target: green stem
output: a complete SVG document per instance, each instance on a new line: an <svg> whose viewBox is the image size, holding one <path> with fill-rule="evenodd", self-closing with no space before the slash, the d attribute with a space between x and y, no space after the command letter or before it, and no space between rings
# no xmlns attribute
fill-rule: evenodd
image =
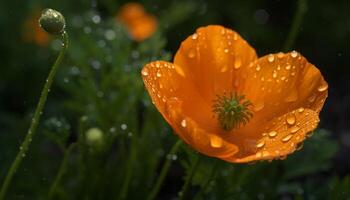
<svg viewBox="0 0 350 200"><path fill-rule="evenodd" d="M171 158L169 159L167 158L161 170L160 175L159 175L155 185L152 190L149 196L148 195L148 200L154 200L158 193L168 172L171 165L172 160ZM181 145L182 143L181 139L180 141L179 139L172 147L168 155L172 155L176 153Z"/></svg>
<svg viewBox="0 0 350 200"><path fill-rule="evenodd" d="M214 166L213 166L211 171L209 177L206 182L201 188L199 192L197 192L197 193L193 199L196 200L200 199L200 198L203 194L209 185L210 183L215 177L219 164L219 163L217 160Z"/></svg>
<svg viewBox="0 0 350 200"><path fill-rule="evenodd" d="M54 180L54 181L49 190L49 195L48 193L49 199L53 199L53 195L55 194L56 189L62 178L67 169L67 164L70 153L77 145L76 143L72 143L64 152L64 154L63 159L59 168L59 170Z"/></svg>
<svg viewBox="0 0 350 200"><path fill-rule="evenodd" d="M0 191L0 200L4 200L7 190L13 178L13 177L21 163L26 154L31 143L32 139L40 120L44 106L46 102L48 94L58 67L62 60L66 51L68 44L68 36L66 32L63 32L62 35L63 45L58 57L52 67L43 89L41 93L40 98L35 111L30 127L24 140L20 147L20 149L15 158L6 176Z"/></svg>
<svg viewBox="0 0 350 200"><path fill-rule="evenodd" d="M193 177L200 161L200 156L198 155L196 155L196 157L194 161L194 163L192 163L192 165L190 169L190 171L187 178L186 179L181 191L179 194L180 200L182 200L186 199L188 190L189 190Z"/></svg>
<svg viewBox="0 0 350 200"><path fill-rule="evenodd" d="M300 27L304 16L307 10L307 0L298 0L297 7L297 9L294 15L292 24L287 38L283 46L283 51L289 51L293 45L297 36L299 32Z"/></svg>
<svg viewBox="0 0 350 200"><path fill-rule="evenodd" d="M119 199L123 200L126 199L129 190L129 186L132 178L133 172L133 165L135 161L136 157L137 149L136 140L137 139L133 137L132 140L131 150L128 162L126 168L127 171L126 172L125 178L122 187L121 192L119 196Z"/></svg>

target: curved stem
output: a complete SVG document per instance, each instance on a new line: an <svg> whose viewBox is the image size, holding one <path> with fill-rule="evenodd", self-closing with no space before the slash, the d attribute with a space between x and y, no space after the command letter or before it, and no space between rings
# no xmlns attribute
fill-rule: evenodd
<svg viewBox="0 0 350 200"><path fill-rule="evenodd" d="M29 129L25 138L20 147L20 149L15 158L6 176L0 191L0 200L4 200L7 190L11 182L13 177L21 163L22 160L25 156L31 143L33 136L40 121L41 115L47 99L48 94L58 67L62 60L66 51L68 44L68 36L66 32L63 32L62 35L63 45L58 57L52 67L48 77L41 93L40 98L38 103Z"/></svg>
<svg viewBox="0 0 350 200"><path fill-rule="evenodd" d="M190 170L188 177L187 177L182 189L180 193L179 192L180 200L182 200L186 199L187 195L187 192L190 187L190 185L192 181L192 179L195 173L197 167L200 161L200 157L201 156L197 155L194 162L191 167Z"/></svg>
<svg viewBox="0 0 350 200"><path fill-rule="evenodd" d="M294 15L292 24L287 38L283 46L283 51L287 51L290 50L294 43L297 36L304 16L307 10L307 0L298 0L297 5L297 9Z"/></svg>
<svg viewBox="0 0 350 200"><path fill-rule="evenodd" d="M59 183L60 183L61 179L66 171L67 169L67 164L70 153L77 145L76 143L72 143L64 152L64 154L63 159L59 168L59 170L54 180L54 181L49 190L49 195L48 193L49 199L53 199L53 196Z"/></svg>
<svg viewBox="0 0 350 200"><path fill-rule="evenodd" d="M148 195L148 200L154 200L158 193L168 172L171 165L172 159L169 159L167 158L161 170L160 175L159 175L155 185L152 190L149 196ZM172 147L168 155L172 155L176 153L181 145L182 143L181 139L180 141L179 139Z"/></svg>

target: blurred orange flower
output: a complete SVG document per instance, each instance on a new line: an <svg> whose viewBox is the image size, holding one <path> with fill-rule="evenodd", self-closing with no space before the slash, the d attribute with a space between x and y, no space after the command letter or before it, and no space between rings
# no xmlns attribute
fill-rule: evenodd
<svg viewBox="0 0 350 200"><path fill-rule="evenodd" d="M166 120L184 141L198 151L209 156L216 157L230 162L241 163L259 160L269 160L282 158L300 148L303 141L317 126L319 122L319 115L328 94L328 85L318 69L297 52L271 54L258 58L254 49L237 33L221 26L212 25L200 28L183 42L176 54L173 63L158 61L147 64L142 70L142 77L153 102Z"/></svg>
<svg viewBox="0 0 350 200"><path fill-rule="evenodd" d="M121 8L117 16L117 20L119 20L124 24L125 24L132 38L137 41L142 41L148 38L153 35L156 30L157 26L157 19L152 15L147 13L144 9L142 5L138 3L127 3Z"/></svg>
<svg viewBox="0 0 350 200"><path fill-rule="evenodd" d="M43 47L43 46L47 46L50 41L50 37L48 33L43 30L39 25L38 21L40 17L41 13L39 10L40 9L35 9L35 10L30 17L26 20L24 24L24 28L23 37L26 42L31 42Z"/></svg>

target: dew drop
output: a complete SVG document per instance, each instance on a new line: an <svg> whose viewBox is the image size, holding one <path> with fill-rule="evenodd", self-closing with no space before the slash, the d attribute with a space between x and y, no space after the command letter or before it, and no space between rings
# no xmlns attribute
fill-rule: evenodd
<svg viewBox="0 0 350 200"><path fill-rule="evenodd" d="M290 70L291 69L291 65L289 64L287 64L285 68L286 70Z"/></svg>
<svg viewBox="0 0 350 200"><path fill-rule="evenodd" d="M280 51L277 55L278 58L283 58L284 56L285 55L281 52Z"/></svg>
<svg viewBox="0 0 350 200"><path fill-rule="evenodd" d="M161 77L161 73L158 71L156 74L157 77Z"/></svg>
<svg viewBox="0 0 350 200"><path fill-rule="evenodd" d="M142 72L141 72L143 76L148 76L149 74L149 72L147 68L142 69Z"/></svg>
<svg viewBox="0 0 350 200"><path fill-rule="evenodd" d="M276 131L272 131L268 133L269 137L274 138L272 137L276 137L278 133Z"/></svg>
<svg viewBox="0 0 350 200"><path fill-rule="evenodd" d="M298 112L301 113L304 111L304 108L302 107L298 109Z"/></svg>
<svg viewBox="0 0 350 200"><path fill-rule="evenodd" d="M327 90L328 89L328 85L326 84L322 84L324 85L319 86L317 90L320 92L323 92Z"/></svg>
<svg viewBox="0 0 350 200"><path fill-rule="evenodd" d="M265 146L265 141L261 141L257 143L256 146L258 148L263 148L261 147Z"/></svg>
<svg viewBox="0 0 350 200"><path fill-rule="evenodd" d="M223 143L222 138L215 135L211 135L210 138L210 145L214 148L218 148L222 147Z"/></svg>
<svg viewBox="0 0 350 200"><path fill-rule="evenodd" d="M296 145L296 149L297 151L302 149L303 147L303 143L301 142Z"/></svg>
<svg viewBox="0 0 350 200"><path fill-rule="evenodd" d="M181 122L181 126L184 127L188 126L187 125L187 123L185 119L184 118Z"/></svg>
<svg viewBox="0 0 350 200"><path fill-rule="evenodd" d="M229 52L229 49L224 49L224 52L227 53Z"/></svg>
<svg viewBox="0 0 350 200"><path fill-rule="evenodd" d="M263 109L264 107L264 102L261 101L261 102L256 103L254 106L253 110L257 112Z"/></svg>
<svg viewBox="0 0 350 200"><path fill-rule="evenodd" d="M183 77L185 77L185 74L182 68L176 65L175 67L175 71L180 75Z"/></svg>
<svg viewBox="0 0 350 200"><path fill-rule="evenodd" d="M260 71L261 69L260 65L257 65L256 67L256 71Z"/></svg>
<svg viewBox="0 0 350 200"><path fill-rule="evenodd" d="M274 61L274 55L270 54L267 59L268 59L268 60L270 63Z"/></svg>
<svg viewBox="0 0 350 200"><path fill-rule="evenodd" d="M192 36L193 41L194 40L198 39L198 34L194 33Z"/></svg>
<svg viewBox="0 0 350 200"><path fill-rule="evenodd" d="M290 129L290 133L295 134L300 128L297 126L295 126Z"/></svg>
<svg viewBox="0 0 350 200"><path fill-rule="evenodd" d="M296 120L295 115L293 114L289 114L286 119L287 123L290 125L291 125L295 124Z"/></svg>
<svg viewBox="0 0 350 200"><path fill-rule="evenodd" d="M308 99L308 100L310 103L314 102L316 98L316 94L312 94Z"/></svg>
<svg viewBox="0 0 350 200"><path fill-rule="evenodd" d="M188 54L189 59L190 58L194 58L195 57L195 53L194 50L190 50Z"/></svg>
<svg viewBox="0 0 350 200"><path fill-rule="evenodd" d="M234 67L235 69L239 69L241 67L242 63L241 59L240 58L236 58L234 62Z"/></svg>
<svg viewBox="0 0 350 200"><path fill-rule="evenodd" d="M277 71L273 71L273 78L276 78L277 76Z"/></svg>
<svg viewBox="0 0 350 200"><path fill-rule="evenodd" d="M298 56L298 53L295 51L292 51L291 55L294 59L295 58Z"/></svg>
<svg viewBox="0 0 350 200"><path fill-rule="evenodd" d="M287 142L291 139L293 135L291 134L288 135L282 138L282 142Z"/></svg>

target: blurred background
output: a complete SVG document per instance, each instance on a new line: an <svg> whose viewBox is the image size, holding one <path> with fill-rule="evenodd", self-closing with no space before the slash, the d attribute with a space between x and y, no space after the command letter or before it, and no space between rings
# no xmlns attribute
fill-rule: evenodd
<svg viewBox="0 0 350 200"><path fill-rule="evenodd" d="M194 175L188 194L189 199L350 199L350 69L349 65L350 47L350 1L345 0L331 1L307 0L296 1L288 0L205 0L146 0L138 2L144 6L145 11L157 19L157 30L148 38L137 43L125 26L117 20L118 11L129 1L105 0L84 0L68 1L39 0L17 1L0 2L0 54L1 58L0 77L0 181L4 177L26 133L44 82L61 46L60 38L42 34L36 23L41 10L48 7L58 10L65 16L70 37L70 46L51 89L43 117L32 145L13 181L8 192L8 199L96 199L144 199L152 188L165 161L172 160L172 165L157 199L177 199L184 181L189 177L190 167L197 155L203 157ZM289 34L298 5L301 1L307 10L300 15L302 19L292 48L304 55L308 60L319 68L329 85L329 96L322 112L320 126L313 136L306 141L302 149L284 160L241 165L227 163L200 155L183 145L176 154L167 154L177 138L151 103L142 83L140 72L143 65L154 60L171 60L182 41L199 27L211 24L219 24L237 31L255 48L259 56L281 51ZM98 139L92 139L87 136L89 131L97 131Z"/></svg>

